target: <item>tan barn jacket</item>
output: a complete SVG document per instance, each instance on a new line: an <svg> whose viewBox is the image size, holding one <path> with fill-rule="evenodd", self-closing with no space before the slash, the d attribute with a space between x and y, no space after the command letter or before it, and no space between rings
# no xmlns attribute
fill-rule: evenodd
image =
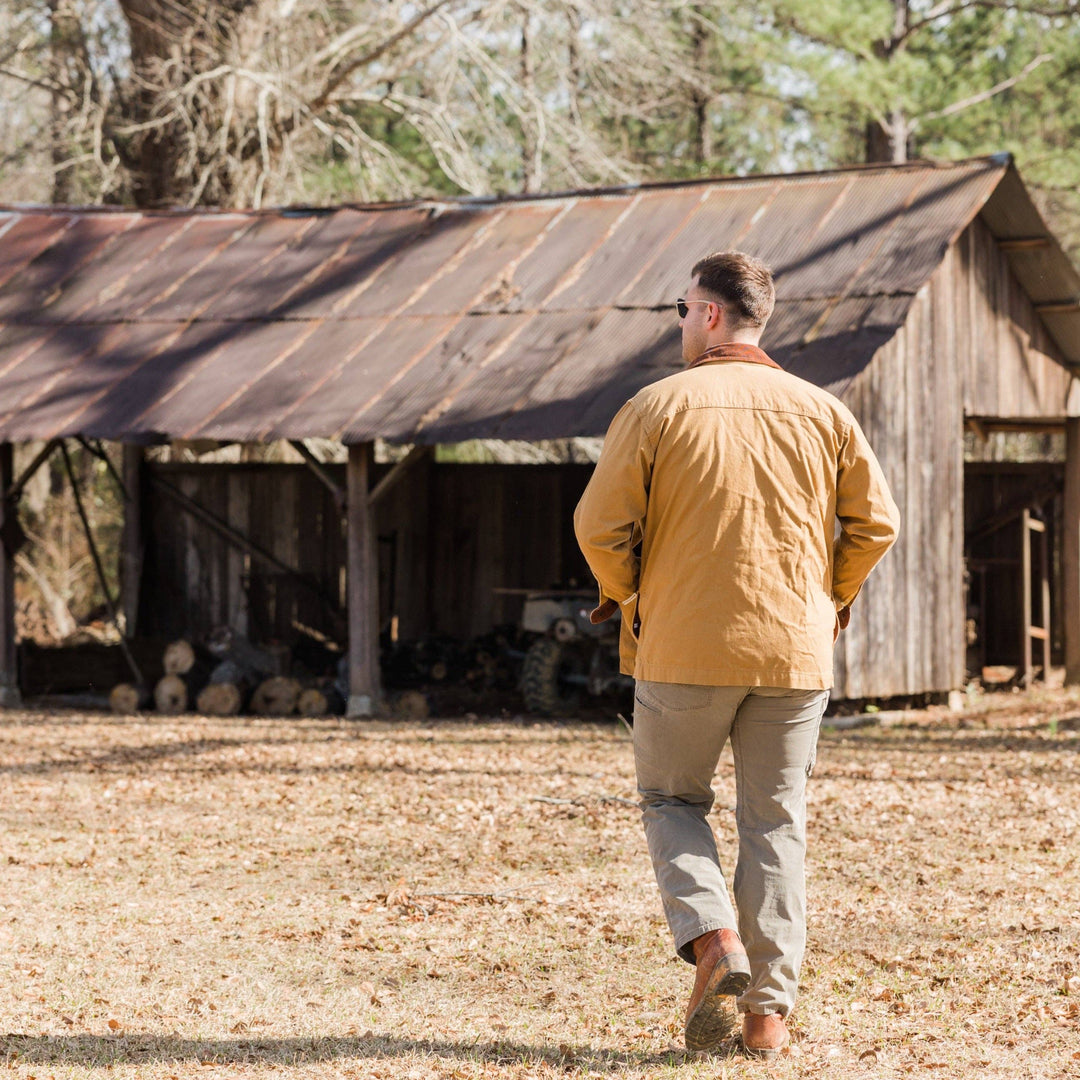
<svg viewBox="0 0 1080 1080"><path fill-rule="evenodd" d="M832 686L832 652L838 609L851 604L870 572L897 537L899 514L877 460L850 411L836 397L777 367L759 348L734 344L714 347L685 370L644 388L619 411L608 430L599 462L575 513L576 538L600 586L600 599L619 602L622 613L621 666L624 673L650 681L820 689Z"/></svg>

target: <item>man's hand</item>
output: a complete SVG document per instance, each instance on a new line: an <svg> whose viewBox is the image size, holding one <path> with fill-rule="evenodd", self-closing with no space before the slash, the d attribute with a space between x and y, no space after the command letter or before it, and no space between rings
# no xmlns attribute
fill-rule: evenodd
<svg viewBox="0 0 1080 1080"><path fill-rule="evenodd" d="M850 606L846 606L838 610L836 617L836 625L834 629L834 643L837 639L841 630L846 629L850 621Z"/></svg>
<svg viewBox="0 0 1080 1080"><path fill-rule="evenodd" d="M614 616L619 609L618 603L611 599L606 599L597 607L591 611L589 616L591 624L599 624Z"/></svg>

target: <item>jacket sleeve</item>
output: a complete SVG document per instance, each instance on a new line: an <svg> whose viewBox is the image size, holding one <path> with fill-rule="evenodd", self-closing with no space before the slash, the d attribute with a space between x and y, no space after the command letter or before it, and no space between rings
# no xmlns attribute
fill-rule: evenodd
<svg viewBox="0 0 1080 1080"><path fill-rule="evenodd" d="M836 511L840 529L834 548L833 597L838 608L850 606L874 567L897 539L900 516L880 466L859 425L852 420L838 459Z"/></svg>
<svg viewBox="0 0 1080 1080"><path fill-rule="evenodd" d="M575 511L574 522L578 543L600 587L600 605L611 599L621 604L633 598L638 591L639 561L632 551L642 534L655 451L632 402L626 403L613 420L606 435L599 461Z"/></svg>

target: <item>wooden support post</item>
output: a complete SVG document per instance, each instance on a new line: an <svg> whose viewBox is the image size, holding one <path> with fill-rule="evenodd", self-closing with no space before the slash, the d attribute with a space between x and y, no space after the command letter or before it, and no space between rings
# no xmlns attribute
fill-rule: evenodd
<svg viewBox="0 0 1080 1080"><path fill-rule="evenodd" d="M373 507L368 497L374 457L372 443L349 444L347 471L347 582L349 645L349 697L345 715L355 718L372 716L380 694L378 642L378 579Z"/></svg>
<svg viewBox="0 0 1080 1080"><path fill-rule="evenodd" d="M1021 514L1021 570L1020 589L1021 611L1021 684L1025 687L1030 685L1032 678L1031 618L1032 614L1031 563L1031 513L1026 507Z"/></svg>
<svg viewBox="0 0 1080 1080"><path fill-rule="evenodd" d="M141 446L124 443L123 449L122 479L125 497L123 530L121 540L120 564L121 601L124 618L124 632L128 640L136 636L143 549L142 527L141 476L143 460L143 450Z"/></svg>
<svg viewBox="0 0 1080 1080"><path fill-rule="evenodd" d="M1044 523L1039 539L1040 563L1041 619L1042 625L1040 639L1042 643L1042 677L1045 684L1050 679L1051 656L1051 604L1049 544L1047 530Z"/></svg>
<svg viewBox="0 0 1080 1080"><path fill-rule="evenodd" d="M18 679L15 622L15 607L14 586L15 570L14 557L0 544L0 707L20 707L22 703ZM8 492L14 481L14 449L12 443L0 443L0 492ZM14 513L18 499L2 499L0 503L0 525L8 513Z"/></svg>
<svg viewBox="0 0 1080 1080"><path fill-rule="evenodd" d="M1064 598L1063 617L1066 685L1080 685L1080 418L1070 417L1066 422L1066 448L1062 561Z"/></svg>

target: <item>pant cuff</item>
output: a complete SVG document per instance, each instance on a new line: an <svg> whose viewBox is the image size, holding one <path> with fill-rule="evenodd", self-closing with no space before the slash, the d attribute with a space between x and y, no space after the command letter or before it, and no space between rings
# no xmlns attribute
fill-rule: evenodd
<svg viewBox="0 0 1080 1080"><path fill-rule="evenodd" d="M697 965L693 950L693 941L702 935L714 930L730 929L737 933L737 928L718 921L710 921L701 924L690 933L676 937L676 954L682 959L692 965Z"/></svg>

